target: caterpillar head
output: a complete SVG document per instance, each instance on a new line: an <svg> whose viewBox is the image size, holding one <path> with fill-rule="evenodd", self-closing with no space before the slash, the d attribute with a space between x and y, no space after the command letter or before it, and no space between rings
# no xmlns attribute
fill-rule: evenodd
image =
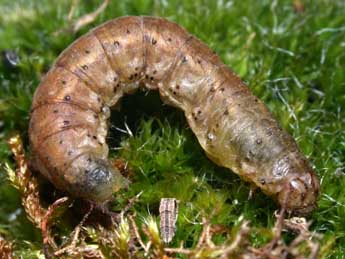
<svg viewBox="0 0 345 259"><path fill-rule="evenodd" d="M275 169L279 170L274 173L285 174L286 178L283 182L282 187L278 194L278 200L281 206L285 206L286 210L291 213L297 215L303 216L308 214L317 207L316 205L320 187L319 182L313 170L305 158L299 158L291 154L289 159L285 159L285 163L281 163L282 166Z"/></svg>

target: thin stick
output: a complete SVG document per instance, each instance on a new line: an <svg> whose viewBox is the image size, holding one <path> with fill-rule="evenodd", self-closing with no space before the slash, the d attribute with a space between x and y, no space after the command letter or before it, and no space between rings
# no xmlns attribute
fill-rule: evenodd
<svg viewBox="0 0 345 259"><path fill-rule="evenodd" d="M90 204L90 208L89 210L83 217L79 224L78 224L73 232L74 232L71 244L66 246L59 250L54 253L55 256L59 256L66 252L67 250L74 249L76 246L79 236L81 229L87 219L93 210L94 209L94 205L92 204Z"/></svg>
<svg viewBox="0 0 345 259"><path fill-rule="evenodd" d="M41 224L41 228L43 240L43 249L45 256L47 259L51 258L51 256L49 250L49 246L52 246L55 250L57 247L55 243L54 243L50 237L49 233L50 231L49 226L49 222L57 208L61 206L63 203L67 202L69 198L68 197L64 197L57 200L51 205L49 206L47 211L42 220Z"/></svg>
<svg viewBox="0 0 345 259"><path fill-rule="evenodd" d="M129 219L131 223L133 231L134 231L135 238L136 238L142 248L146 251L146 247L139 233L138 228L136 224L133 216L131 215L129 215Z"/></svg>

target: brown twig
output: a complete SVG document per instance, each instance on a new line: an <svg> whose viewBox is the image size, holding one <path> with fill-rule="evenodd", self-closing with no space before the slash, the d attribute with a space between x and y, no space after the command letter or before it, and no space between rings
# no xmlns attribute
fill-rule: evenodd
<svg viewBox="0 0 345 259"><path fill-rule="evenodd" d="M121 217L128 213L128 212L132 207L134 204L134 203L138 201L143 192L142 191L140 192L135 196L129 199L127 205L122 209L120 215L121 213Z"/></svg>
<svg viewBox="0 0 345 259"><path fill-rule="evenodd" d="M6 164L6 170L9 176L9 179L16 188L21 192L22 204L26 212L28 217L36 226L40 228L42 219L46 212L46 210L41 206L39 196L38 183L36 178L32 174L28 167L28 164L25 155L23 145L21 139L19 135L14 135L8 139L8 144L12 153L13 153L16 166L15 172Z"/></svg>
<svg viewBox="0 0 345 259"><path fill-rule="evenodd" d="M82 219L79 223L75 228L71 234L73 236L70 245L68 245L54 252L55 257L56 256L59 256L66 252L76 249L78 240L79 239L79 235L82 228L82 227L93 210L95 206L91 205L89 211L84 215Z"/></svg>
<svg viewBox="0 0 345 259"><path fill-rule="evenodd" d="M134 236L135 237L137 241L145 252L146 252L147 248L144 243L139 233L139 231L134 219L134 216L132 215L130 215L128 216L131 223L132 229Z"/></svg>
<svg viewBox="0 0 345 259"><path fill-rule="evenodd" d="M211 219L215 213L217 209L218 208L214 208L211 213L207 219L204 215L202 218L202 221L203 229L196 247L198 250L205 242L210 248L214 247L214 245L211 239L212 239L212 234L210 234L211 230Z"/></svg>
<svg viewBox="0 0 345 259"><path fill-rule="evenodd" d="M64 197L57 200L51 205L49 206L47 211L42 220L41 225L42 234L43 240L43 250L46 257L47 258L51 258L51 255L49 249L51 246L54 250L58 249L58 247L54 241L54 240L50 232L50 222L56 212L56 210L68 201L68 197Z"/></svg>
<svg viewBox="0 0 345 259"><path fill-rule="evenodd" d="M241 225L239 230L234 240L229 246L225 247L223 251L223 256L222 254L221 259L225 259L230 257L230 255L236 255L236 251L240 250L242 248L242 244L247 241L247 238L250 230L249 225L249 221L243 221Z"/></svg>
<svg viewBox="0 0 345 259"><path fill-rule="evenodd" d="M0 235L0 258L3 259L12 259L14 258L13 253L13 244L11 242L4 240Z"/></svg>

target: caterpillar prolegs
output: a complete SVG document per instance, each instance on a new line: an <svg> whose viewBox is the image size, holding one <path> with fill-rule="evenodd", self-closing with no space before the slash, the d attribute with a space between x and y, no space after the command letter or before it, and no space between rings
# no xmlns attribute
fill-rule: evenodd
<svg viewBox="0 0 345 259"><path fill-rule="evenodd" d="M106 137L108 129L107 121L110 115L110 107L115 105L123 95L134 92L141 84L149 89L158 90L164 102L183 110L189 125L209 158L219 165L230 169L244 179L257 186L284 206L290 211L301 214L310 212L315 206L319 190L319 182L314 172L290 135L283 130L263 103L251 93L247 87L220 59L210 48L176 24L162 18L129 16L112 20L94 29L71 44L58 58L35 92L33 100L29 130L33 165L58 188L66 191L75 196L99 202L109 199L113 193L126 184L126 180L108 163L108 147L106 143Z"/></svg>

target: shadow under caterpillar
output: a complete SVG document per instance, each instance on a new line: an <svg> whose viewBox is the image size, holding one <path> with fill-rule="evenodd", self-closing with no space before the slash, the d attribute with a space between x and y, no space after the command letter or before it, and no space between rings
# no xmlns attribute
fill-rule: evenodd
<svg viewBox="0 0 345 259"><path fill-rule="evenodd" d="M283 130L263 103L251 93L247 87L220 59L210 48L176 24L163 18L130 16L112 20L94 29L71 44L58 58L35 92L32 105L29 133L33 165L57 187L70 193L75 196L99 202L109 199L113 193L128 183L108 161L108 147L106 143L106 137L108 129L107 121L110 115L110 107L115 105L123 95L134 92L142 85L149 89L158 90L164 102L183 110L189 125L208 157L218 165L229 168L245 180L250 182L275 199L289 211L298 214L307 214L315 208L319 190L319 181L305 157L299 150L293 138Z"/></svg>

